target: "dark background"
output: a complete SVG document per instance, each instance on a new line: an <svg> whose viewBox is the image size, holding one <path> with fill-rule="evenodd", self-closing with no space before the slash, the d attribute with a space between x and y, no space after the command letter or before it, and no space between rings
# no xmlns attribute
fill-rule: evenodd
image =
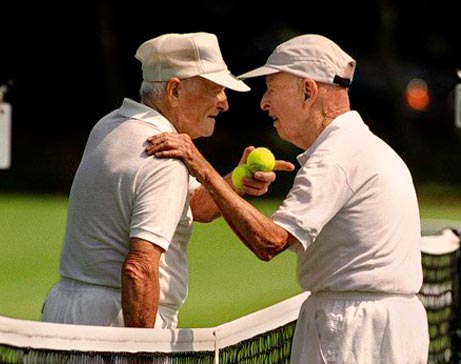
<svg viewBox="0 0 461 364"><path fill-rule="evenodd" d="M294 36L306 33L319 33L332 39L357 60L357 69L350 93L352 108L358 110L372 130L397 150L409 165L417 184L428 182L461 185L461 129L454 128L454 88L460 81L455 72L461 66L461 1L400 1L370 0L365 2L327 1L313 2L285 1L276 3L243 1L223 2L198 0L185 2L131 1L113 3L107 0L96 0L92 2L31 3L4 1L0 6L0 84L9 86L4 99L13 106L13 139L11 168L0 172L0 192L67 193L91 128L99 118L120 105L124 96L137 100L141 77L140 64L134 57L137 47L146 40L167 32L186 32L207 31L217 34L225 61L235 76L263 64L275 45ZM248 93L227 92L231 110L218 116L214 137L196 140L198 147L223 174L229 172L238 161L244 147L250 145L271 147L277 157L295 161L295 156L301 151L278 139L268 116L258 108L264 85L262 78L247 80L253 91ZM425 79L429 87L431 102L427 110L418 112L411 109L403 102L407 83L413 78ZM277 182L282 192L291 176L280 174Z"/></svg>

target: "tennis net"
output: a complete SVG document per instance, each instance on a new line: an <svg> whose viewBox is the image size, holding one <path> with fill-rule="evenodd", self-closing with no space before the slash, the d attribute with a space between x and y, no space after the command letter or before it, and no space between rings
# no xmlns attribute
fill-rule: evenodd
<svg viewBox="0 0 461 364"><path fill-rule="evenodd" d="M305 292L246 316L213 328L143 329L57 324L0 317L0 364L148 364L289 364L292 339L300 307L309 294ZM458 364L460 359L460 319L459 296L460 259L459 238L454 232L461 231L460 222L427 221L423 230L422 257L424 281L419 295L427 310L430 336L429 364ZM446 228L447 224L457 229Z"/></svg>
<svg viewBox="0 0 461 364"><path fill-rule="evenodd" d="M461 318L459 301L460 287L460 239L458 234L461 230L461 222L446 220L426 220L423 226L422 250L423 282L419 295L427 311L430 339L428 364L459 364L461 359L460 352L461 348L460 341Z"/></svg>
<svg viewBox="0 0 461 364"><path fill-rule="evenodd" d="M291 340L301 304L307 297L309 293L302 293L274 305L235 320L213 328L169 329L145 329L56 324L0 317L0 364L7 364L122 364L126 363L199 364L228 364L232 363L255 364L289 363Z"/></svg>

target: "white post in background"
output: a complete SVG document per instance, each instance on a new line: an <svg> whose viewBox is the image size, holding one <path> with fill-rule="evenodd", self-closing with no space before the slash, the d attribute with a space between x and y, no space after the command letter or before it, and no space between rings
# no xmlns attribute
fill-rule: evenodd
<svg viewBox="0 0 461 364"><path fill-rule="evenodd" d="M3 102L4 96L7 90L7 86L1 86L0 89L0 169L7 169L10 167L11 163L11 106L9 103Z"/></svg>
<svg viewBox="0 0 461 364"><path fill-rule="evenodd" d="M456 85L455 92L455 103L454 107L455 117L455 127L461 129L461 83Z"/></svg>
<svg viewBox="0 0 461 364"><path fill-rule="evenodd" d="M455 127L461 129L461 83L457 83L455 90L454 111L455 115L454 116ZM460 79L461 77L461 70L457 70L457 74Z"/></svg>

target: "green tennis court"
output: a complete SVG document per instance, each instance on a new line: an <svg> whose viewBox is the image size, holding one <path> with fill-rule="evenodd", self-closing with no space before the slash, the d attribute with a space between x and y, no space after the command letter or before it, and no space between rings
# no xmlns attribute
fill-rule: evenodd
<svg viewBox="0 0 461 364"><path fill-rule="evenodd" d="M268 306L301 292L296 280L296 258L292 252L286 251L268 263L259 261L236 237L221 218L210 224L196 224L192 240L189 245L190 267L189 295L180 312L180 327L209 327L221 324ZM0 315L16 318L39 320L41 306L44 298L53 284L58 278L57 272L60 252L65 226L67 203L67 196L45 195L0 195L1 212L0 217L0 244L1 248L0 261ZM421 217L426 218L448 219L459 220L461 216L461 194L459 188L450 188L437 185L418 187L421 204ZM275 209L279 200L266 198L254 200L258 208L269 214Z"/></svg>
<svg viewBox="0 0 461 364"><path fill-rule="evenodd" d="M184 327L207 327L223 323L301 292L295 280L296 261L293 253L287 252L278 256L270 263L261 262L239 242L221 218L211 224L195 224L193 238L189 246L190 261L189 266L190 271L189 296L180 313L180 325ZM35 320L39 319L42 302L52 285L58 278L57 270L65 225L67 202L67 196L39 195L0 195L0 204L2 212L0 216L2 254L0 256L0 315ZM274 208L276 201L263 200L257 205L268 213Z"/></svg>

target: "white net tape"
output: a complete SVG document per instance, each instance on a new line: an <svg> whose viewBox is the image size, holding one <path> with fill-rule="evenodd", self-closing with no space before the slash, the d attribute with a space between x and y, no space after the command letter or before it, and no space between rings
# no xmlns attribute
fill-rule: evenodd
<svg viewBox="0 0 461 364"><path fill-rule="evenodd" d="M308 296L308 292L300 294L274 305L235 320L213 328L155 329L127 328L58 324L8 318L0 316L0 343L16 347L24 347L37 349L86 351L99 352L178 352L201 351L215 351L248 339L296 320L302 303Z"/></svg>

